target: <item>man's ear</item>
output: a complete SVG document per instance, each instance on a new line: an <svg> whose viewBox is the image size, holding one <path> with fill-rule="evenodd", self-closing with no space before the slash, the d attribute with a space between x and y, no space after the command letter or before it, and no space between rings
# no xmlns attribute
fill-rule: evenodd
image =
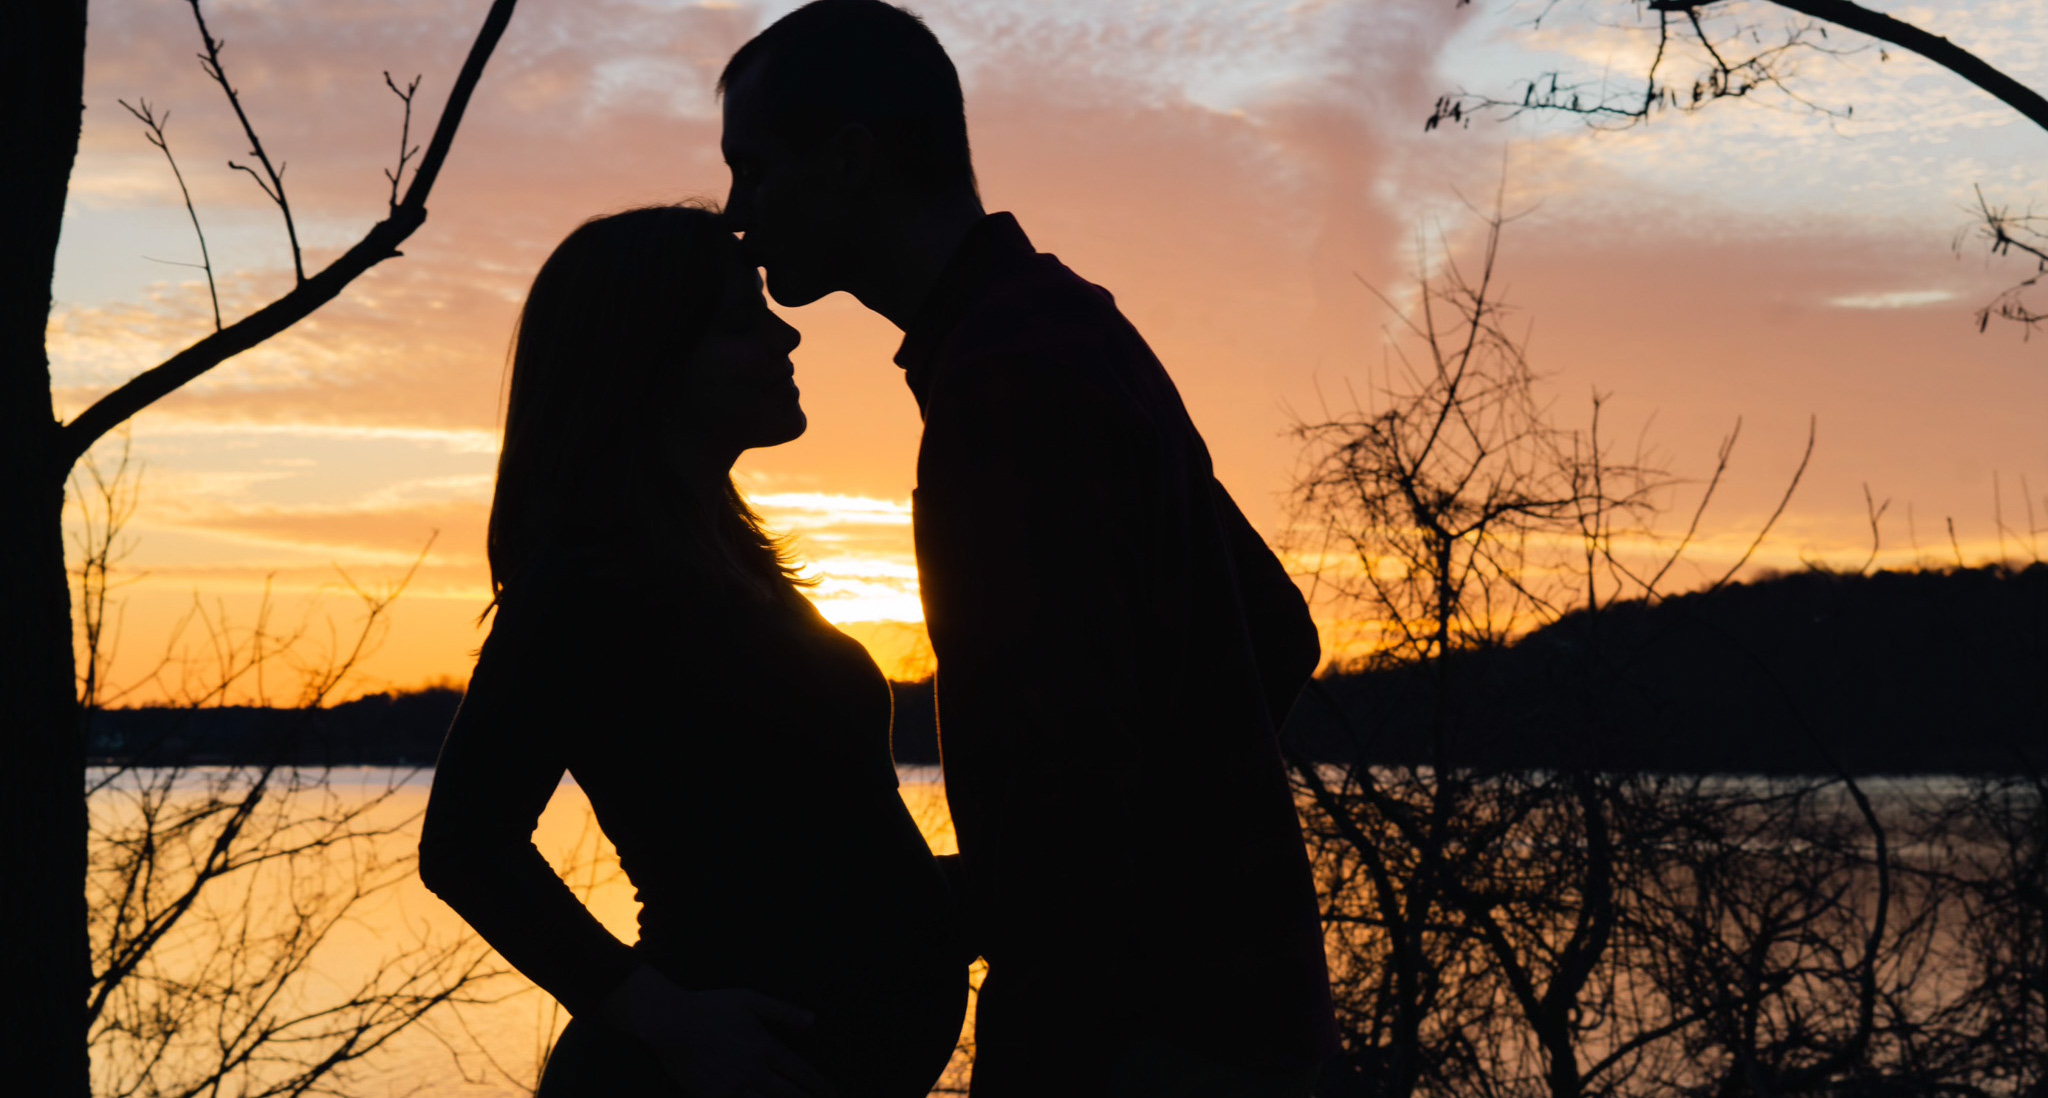
<svg viewBox="0 0 2048 1098"><path fill-rule="evenodd" d="M877 172L877 145L872 131L858 123L848 123L840 128L828 142L827 152L840 188L849 191L862 191L871 186Z"/></svg>

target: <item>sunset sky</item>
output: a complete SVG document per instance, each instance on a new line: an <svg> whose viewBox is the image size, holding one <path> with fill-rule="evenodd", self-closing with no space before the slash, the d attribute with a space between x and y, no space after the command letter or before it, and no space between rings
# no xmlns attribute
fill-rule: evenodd
<svg viewBox="0 0 2048 1098"><path fill-rule="evenodd" d="M1492 122L1424 134L1431 102L1456 88L1512 93L1517 79L1557 67L1591 78L1640 72L1644 42L1620 0L1553 5L1444 0L1268 3L935 0L917 5L960 65L980 182L988 207L1015 212L1038 246L1110 290L1171 370L1229 488L1269 538L1280 541L1297 454L1288 423L1380 383L1389 315L1360 281L1403 301L1419 248L1464 247L1504 175L1510 212L1502 269L1560 417L1578 418L1591 391L1609 392L1615 433L1646 438L1677 475L1702 477L1737 416L1745 433L1696 559L1729 561L1775 502L1817 416L1814 465L1758 563L1860 562L1869 549L1863 487L1894 502L1885 529L1889 563L1947 547L1946 517L1973 563L1997 556L1993 475L2010 528L2048 520L2048 334L1974 325L1973 310L2029 271L1966 240L1974 184L1995 202L2048 209L2048 135L1941 69L1894 50L1804 60L1796 88L1843 119L1768 95L1615 133L1556 118ZM369 586L391 581L439 534L357 689L465 678L488 597L483 552L506 343L523 290L551 246L586 216L635 204L726 193L712 84L727 55L794 3L524 0L479 89L418 235L309 322L218 369L133 422L133 450L146 464L117 681L147 670L196 594L246 626L268 576L281 620L354 620L340 571ZM169 170L116 99L170 108L169 137L201 210L230 321L289 286L290 265L278 214L227 160L245 149L221 95L200 74L188 6L175 0L95 0L87 55L86 120L59 260L50 341L61 416L208 332L211 322L193 237ZM211 0L208 15L265 145L282 160L309 267L325 263L383 213L400 109L380 75L423 73L416 137L430 130L485 0ZM891 358L899 333L844 295L785 314L805 335L796 359L812 429L799 442L743 459L741 480L772 525L799 535L827 615L871 642L887 671L916 671L917 603L908 506L920 422ZM1949 36L2032 87L2048 88L2048 6L2033 0L1872 5Z"/></svg>

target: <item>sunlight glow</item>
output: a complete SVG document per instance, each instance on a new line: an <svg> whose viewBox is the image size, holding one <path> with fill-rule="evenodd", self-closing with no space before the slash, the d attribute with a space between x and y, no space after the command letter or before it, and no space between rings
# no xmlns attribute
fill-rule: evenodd
<svg viewBox="0 0 2048 1098"><path fill-rule="evenodd" d="M909 502L822 493L773 493L750 497L750 502L776 527L805 530L844 525L909 526L913 512Z"/></svg>
<svg viewBox="0 0 2048 1098"><path fill-rule="evenodd" d="M1953 300L1957 294L1944 290L1925 290L1921 291L1903 291L1884 293L1835 297L1828 302L1832 307L1865 310L1882 310L1918 307Z"/></svg>

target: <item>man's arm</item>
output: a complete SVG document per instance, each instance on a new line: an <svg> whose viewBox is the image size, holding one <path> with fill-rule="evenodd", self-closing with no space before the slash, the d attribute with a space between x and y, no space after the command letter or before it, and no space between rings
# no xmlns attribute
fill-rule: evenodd
<svg viewBox="0 0 2048 1098"><path fill-rule="evenodd" d="M1223 522L1238 581L1240 598L1274 727L1277 733L1321 659L1320 637L1299 588L1220 483L1212 481L1217 511Z"/></svg>
<svg viewBox="0 0 2048 1098"><path fill-rule="evenodd" d="M1015 948L1008 927L1028 928L1032 951L1091 951L1122 927L1123 891L1139 878L1116 837L1133 834L1122 816L1130 790L1117 788L1135 750L1127 717L1139 691L1136 655L1145 643L1134 606L1149 577L1131 532L1140 491L1133 434L1146 428L1123 417L1111 396L1080 385L1049 385L1044 373L1059 363L988 360L960 366L975 387L934 405L921 456L916 533L928 627L939 659L939 729L947 750L949 797L974 878L969 890L986 918L990 949Z"/></svg>

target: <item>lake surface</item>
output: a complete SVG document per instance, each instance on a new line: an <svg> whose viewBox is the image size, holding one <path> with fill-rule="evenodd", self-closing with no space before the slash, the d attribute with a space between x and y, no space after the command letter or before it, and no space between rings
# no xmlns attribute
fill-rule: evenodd
<svg viewBox="0 0 2048 1098"><path fill-rule="evenodd" d="M467 941L473 954L485 953L461 919L422 886L409 867L431 780L431 771L366 768L299 772L302 788L282 800L294 827L317 828L355 808L370 807L348 826L376 835L215 882L180 930L198 928L197 943L174 936L154 952L174 974L208 944L203 936L243 915L258 934L274 932L281 900L328 895L348 885L365 865L382 861L391 884L358 901L312 952L298 986L302 1004L343 998L382 966ZM547 1048L568 1019L551 998L514 973L481 984L467 1002L445 1004L349 1070L332 1089L351 1098L508 1098L530 1094ZM534 837L538 848L604 925L624 941L635 940L638 904L579 787L565 778L543 815ZM1862 784L1882 819L1903 823L1917 807L1953 801L1969 788L1965 779L1926 777L1866 779ZM936 767L900 767L900 795L936 854L956 850L944 792ZM92 800L96 823L116 832L137 818L132 786L153 780L151 771L134 771ZM201 803L210 786L246 772L198 768L179 772L163 806ZM1900 865L1935 863L1956 853L1956 846L1921 847L1898 835L1892 853ZM1853 813L1846 791L1833 786L1817 793L1816 808L1824 817ZM936 1093L964 1093L965 1059L958 1056ZM1776 788L1782 780L1732 777L1711 779L1735 790ZM768 788L772 778L735 774L733 781ZM266 821L258 816L248 831L262 834ZM1937 994L1932 982L1919 990Z"/></svg>
<svg viewBox="0 0 2048 1098"><path fill-rule="evenodd" d="M530 1094L545 1050L568 1018L551 998L515 974L492 980L477 990L485 1001L445 1005L353 1067L338 1091L354 1098L508 1098ZM412 875L359 902L312 955L305 984L316 993L354 987L383 963L428 946L452 944L470 933L463 921ZM637 902L580 789L566 776L542 817L534 837L535 844L605 926L627 943L636 939ZM431 770L341 769L329 772L317 797L331 805L369 802L389 792L363 825L390 829L372 842L377 854L389 860L411 857L432 776ZM956 850L944 794L936 767L900 767L901 795L936 854ZM95 797L95 810L116 822L127 813L117 792ZM195 795L223 772L194 769L179 779ZM325 871L341 885L357 857L337 854ZM299 862L295 887L320 887L307 878L322 863L314 859ZM954 1069L937 1093L949 1093L965 1074ZM237 893L225 880L213 887L226 896Z"/></svg>

